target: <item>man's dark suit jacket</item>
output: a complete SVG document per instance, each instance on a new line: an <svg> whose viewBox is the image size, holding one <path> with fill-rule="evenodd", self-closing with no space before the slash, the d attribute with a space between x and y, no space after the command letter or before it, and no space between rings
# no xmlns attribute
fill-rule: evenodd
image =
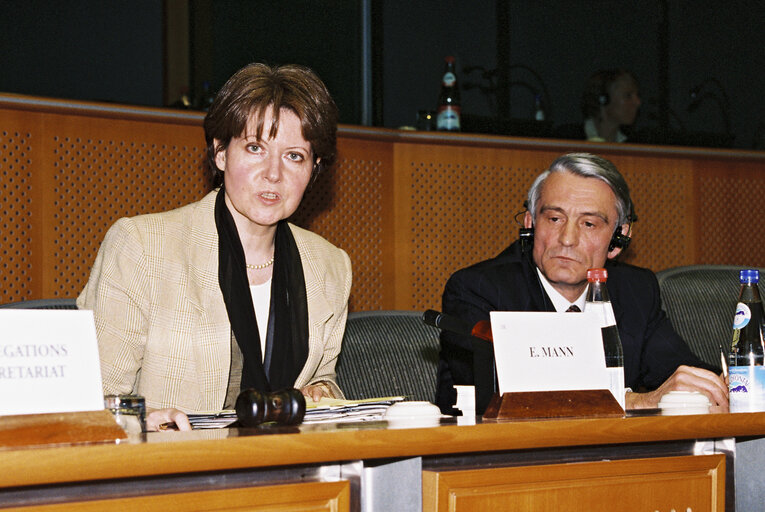
<svg viewBox="0 0 765 512"><path fill-rule="evenodd" d="M655 275L646 269L610 260L606 264L608 275L607 285L623 347L625 366L625 385L634 390L651 390L657 388L682 364L711 369L694 355L680 336L676 333L661 307L659 288ZM448 280L443 296L443 312L472 325L481 320L489 320L490 311L554 311L553 305L540 282L531 255L531 248L523 249L517 240L498 256L458 271ZM476 413L482 414L494 390L493 354L489 344L464 335L443 331L441 335L441 347L436 404L446 413L454 413L453 406L457 397L452 385L476 385Z"/></svg>

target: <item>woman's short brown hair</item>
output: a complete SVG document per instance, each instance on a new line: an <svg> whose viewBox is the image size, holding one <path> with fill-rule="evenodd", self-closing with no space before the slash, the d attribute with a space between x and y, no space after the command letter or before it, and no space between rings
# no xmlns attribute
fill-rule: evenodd
<svg viewBox="0 0 765 512"><path fill-rule="evenodd" d="M258 120L256 136L260 141L262 135L264 115L268 107L273 107L273 123L267 136L273 138L278 131L280 110L286 108L295 113L301 121L303 137L310 143L313 154L313 177L333 164L336 156L336 136L338 113L336 106L323 82L311 69L297 65L288 65L273 67L260 63L252 63L237 71L222 87L208 111L203 124L205 133L207 164L213 175L213 185L218 186L223 182L223 171L216 166L215 159L216 153L226 149L232 138L239 137L244 134L250 114L254 114ZM215 140L219 140L219 146L215 148Z"/></svg>

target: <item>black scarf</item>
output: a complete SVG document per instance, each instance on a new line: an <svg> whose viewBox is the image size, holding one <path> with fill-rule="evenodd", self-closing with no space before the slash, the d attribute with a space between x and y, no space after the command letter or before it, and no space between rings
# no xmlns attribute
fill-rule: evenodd
<svg viewBox="0 0 765 512"><path fill-rule="evenodd" d="M215 209L215 218L219 239L219 283L227 310L233 333L243 355L243 363L241 389L254 388L262 392L268 392L292 387L304 366L308 356L308 322L307 301L304 276L299 251L286 220L278 223L275 238L275 247L265 359L262 355L260 338L247 276L244 252L233 218L226 205L224 188L221 187L216 198Z"/></svg>

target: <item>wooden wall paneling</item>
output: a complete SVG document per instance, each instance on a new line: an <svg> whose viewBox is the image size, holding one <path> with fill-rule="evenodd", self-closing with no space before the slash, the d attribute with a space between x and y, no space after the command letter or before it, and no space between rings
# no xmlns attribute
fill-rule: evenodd
<svg viewBox="0 0 765 512"><path fill-rule="evenodd" d="M718 160L709 159L694 161L697 178L694 194L698 197L698 205L695 213L699 221L699 228L696 233L699 243L695 260L699 263L720 264L728 264L759 267L765 264L765 232L761 227L765 218L762 208L762 199L765 195L765 176L761 164L758 166L749 161Z"/></svg>
<svg viewBox="0 0 765 512"><path fill-rule="evenodd" d="M317 180L306 193L300 207L291 220L297 224L319 234L348 253L351 260L353 271L353 283L348 310L353 311L393 308L393 265L394 257L392 249L394 245L393 228L393 165L391 144L387 142L350 137L340 137L338 141L338 158L334 169Z"/></svg>
<svg viewBox="0 0 765 512"><path fill-rule="evenodd" d="M7 115L3 115L3 121L0 125L0 302L8 302L28 299L34 297L39 291L40 282L36 273L40 268L39 254L34 247L35 233L41 226L39 216L35 213L33 199L35 191L36 168L39 151L37 119L28 117L18 112L11 112Z"/></svg>
<svg viewBox="0 0 765 512"><path fill-rule="evenodd" d="M628 184L638 220L633 226L633 240L628 250L618 257L623 261L648 268L656 271L676 266L690 264L694 261L695 249L694 227L697 219L694 203L694 171L688 159L648 155L610 154L603 155L612 161L624 176Z"/></svg>
<svg viewBox="0 0 765 512"><path fill-rule="evenodd" d="M448 277L458 269L496 255L517 237L518 229L514 216L521 211L527 191L533 180L554 159L555 153L497 148L410 144L396 144L396 196L397 270L396 307L400 309L440 309L443 289Z"/></svg>
<svg viewBox="0 0 765 512"><path fill-rule="evenodd" d="M517 236L516 216L533 178L563 152L589 151L613 160L630 183L639 218L634 227L634 242L622 259L657 270L679 265L711 263L765 266L765 233L757 229L760 217L757 200L765 190L765 159L761 153L521 139L463 134L453 135L341 126L338 138L339 161L333 173L321 177L305 198L293 220L349 252L355 272L349 310L440 308L442 288L453 271L497 254ZM197 200L211 187L202 164L204 145L201 113L0 95L0 301L76 296L83 287L105 231L118 217L166 210Z"/></svg>
<svg viewBox="0 0 765 512"><path fill-rule="evenodd" d="M45 268L50 269L51 275L46 278L42 293L43 297L76 297L83 288L106 230L120 217L168 210L199 199L210 189L210 183L202 164L204 141L200 127L184 125L177 126L132 120L46 114L43 133L50 163L45 184L54 194L53 200L45 202L43 215L46 220L45 247Z"/></svg>

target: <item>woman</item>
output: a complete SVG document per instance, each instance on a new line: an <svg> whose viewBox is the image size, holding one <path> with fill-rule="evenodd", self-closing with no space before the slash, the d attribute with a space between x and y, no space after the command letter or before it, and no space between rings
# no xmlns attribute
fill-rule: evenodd
<svg viewBox="0 0 765 512"><path fill-rule="evenodd" d="M191 429L184 411L206 411L232 408L240 390L251 386L264 392L295 386L310 398L343 397L335 382L335 367L344 331L351 280L351 265L347 254L322 238L285 222L296 210L311 179L335 161L337 109L322 81L309 69L292 65L275 68L253 63L236 72L220 90L204 121L208 163L218 187L198 202L167 212L120 219L107 233L86 286L78 299L78 308L94 310L105 393L138 393L146 398L148 431L173 422L181 430Z"/></svg>
<svg viewBox="0 0 765 512"><path fill-rule="evenodd" d="M581 109L585 120L583 124L568 124L557 127L553 136L562 138L577 139L599 142L628 142L628 135L621 130L629 132L628 128L634 124L641 104L638 82L631 72L621 69L610 69L598 71L590 77L585 85L581 100Z"/></svg>

